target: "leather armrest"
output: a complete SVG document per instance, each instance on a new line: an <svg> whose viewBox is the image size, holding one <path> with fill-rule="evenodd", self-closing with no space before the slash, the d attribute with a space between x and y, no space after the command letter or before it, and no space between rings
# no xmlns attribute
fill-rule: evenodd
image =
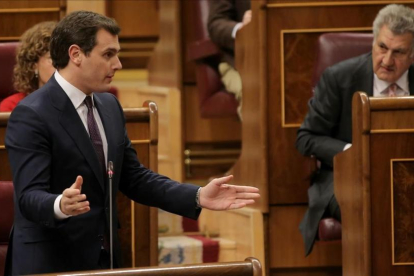
<svg viewBox="0 0 414 276"><path fill-rule="evenodd" d="M323 218L319 223L319 227L318 232L319 240L324 241L340 240L341 238L342 227L340 222L332 218Z"/></svg>
<svg viewBox="0 0 414 276"><path fill-rule="evenodd" d="M205 39L203 40L199 40L188 44L188 57L190 61L196 61L215 56L222 54L218 46L209 39Z"/></svg>

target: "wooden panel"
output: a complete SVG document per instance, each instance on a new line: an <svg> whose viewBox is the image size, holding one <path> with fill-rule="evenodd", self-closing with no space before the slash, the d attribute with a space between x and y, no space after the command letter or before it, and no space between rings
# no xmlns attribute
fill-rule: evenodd
<svg viewBox="0 0 414 276"><path fill-rule="evenodd" d="M414 223L412 214L414 214L414 207L411 200L414 198L414 159L409 159L407 160L392 160L391 167L392 171L391 176L391 201L392 229L392 257L392 264L405 264L409 263L414 264L414 237L412 229L414 229Z"/></svg>
<svg viewBox="0 0 414 276"><path fill-rule="evenodd" d="M71 1L67 1L67 14L71 13L72 12L81 10L92 11L101 14L106 15L106 1L104 0L85 1L81 0L69 0Z"/></svg>
<svg viewBox="0 0 414 276"><path fill-rule="evenodd" d="M372 218L371 222L372 248L372 275L378 276L393 275L414 275L414 266L412 262L407 264L401 263L397 266L397 260L393 265L392 255L393 249L391 215L392 206L391 203L391 190L392 186L391 169L391 159L414 158L414 145L412 142L414 138L414 134L375 134L371 136L371 164L376 167L371 176L373 185L371 185L371 214ZM409 222L408 228L412 219L412 213L399 213L399 216L410 217L409 221L401 221L395 225L395 233L396 237L405 239L404 242L410 242L409 236L402 237L399 231L403 231L400 223ZM395 204L405 204L396 198ZM413 243L403 245L403 248L410 245L412 250ZM396 178L394 185L401 185ZM412 229L408 230L411 236ZM393 146L389 145L391 141ZM401 245L400 243L395 245Z"/></svg>
<svg viewBox="0 0 414 276"><path fill-rule="evenodd" d="M411 224L412 211L405 208L404 196L400 193L407 186L406 182L411 176L405 169L395 167L397 174L392 175L393 167L392 160L397 163L405 159L414 160L414 145L411 141L414 137L414 132L406 132L406 129L397 129L401 125L407 125L407 123L400 124L400 121L410 121L410 117L405 117L407 107L414 108L414 101L410 98L402 98L382 100L370 99L365 94L355 93L353 100L353 146L348 150L339 154L335 158L334 167L335 193L341 207L342 219L343 267L345 276L362 275L374 276L397 275L413 275L414 271L413 263L395 263L392 256L395 244L400 253L405 248L412 247L410 238L404 235L408 226L412 234ZM374 116L380 116L381 108L389 117L382 116L388 123L390 128L387 133L370 131L372 112L379 113ZM393 187L398 191L397 196L392 197ZM394 225L393 214L398 221ZM400 218L409 218L409 220L400 220ZM403 192L409 196L408 191Z"/></svg>
<svg viewBox="0 0 414 276"><path fill-rule="evenodd" d="M183 21L182 28L183 26L182 34L183 38L182 51L182 58L183 82L187 84L192 84L196 83L195 68L195 62L188 61L188 54L187 47L189 43L197 40L193 37L192 37L189 29L192 23L199 19L194 18L195 14L191 9L194 5L193 1L182 1L182 7L183 15L182 17Z"/></svg>
<svg viewBox="0 0 414 276"><path fill-rule="evenodd" d="M186 85L184 88L184 98L185 100L183 109L185 113L183 115L185 119L185 139L187 143L218 141L240 141L241 126L237 117L231 118L204 119L200 117L198 95L196 86L190 85Z"/></svg>
<svg viewBox="0 0 414 276"><path fill-rule="evenodd" d="M401 111L397 113L392 111L372 112L371 123L371 131L385 131L396 128L401 129L414 129L414 122L411 120L399 120L397 116L401 116L407 118L412 118L414 115L414 110L407 110L405 111Z"/></svg>
<svg viewBox="0 0 414 276"><path fill-rule="evenodd" d="M112 0L107 2L107 17L115 18L122 30L119 38L128 38L151 37L158 37L159 33L159 5L158 1L150 0L131 1L129 0Z"/></svg>
<svg viewBox="0 0 414 276"><path fill-rule="evenodd" d="M148 63L156 45L159 35L160 20L159 19L159 2L151 0L132 1L126 0L116 0L112 1L106 1L106 15L115 19L121 28L121 32L119 36L122 51L119 56L124 68L147 68Z"/></svg>
<svg viewBox="0 0 414 276"><path fill-rule="evenodd" d="M0 9L28 9L28 8L32 9L34 8L38 9L45 8L55 8L60 7L61 3L60 4L60 0L45 0L41 1L37 0L20 0L18 1L0 1Z"/></svg>
<svg viewBox="0 0 414 276"><path fill-rule="evenodd" d="M303 241L298 228L301 220L308 206L303 206L279 206L270 208L269 229L269 256L271 269L278 268L319 267L340 267L342 262L341 247L340 241L328 242L316 242L312 254L305 258Z"/></svg>
<svg viewBox="0 0 414 276"><path fill-rule="evenodd" d="M18 40L21 35L29 28L37 23L44 21L58 21L63 15L66 7L64 2L59 0L43 1L0 1L0 41L9 41Z"/></svg>
<svg viewBox="0 0 414 276"><path fill-rule="evenodd" d="M160 23L159 40L152 57L148 65L149 73L149 85L172 87L181 90L182 85L181 80L181 64L182 60L181 45L181 1L160 1L159 4Z"/></svg>

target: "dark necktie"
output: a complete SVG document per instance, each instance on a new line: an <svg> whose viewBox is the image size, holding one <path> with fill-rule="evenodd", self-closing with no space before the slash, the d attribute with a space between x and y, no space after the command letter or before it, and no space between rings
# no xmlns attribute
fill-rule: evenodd
<svg viewBox="0 0 414 276"><path fill-rule="evenodd" d="M89 131L89 133L91 141L99 160L103 174L105 177L106 167L105 158L101 136L99 130L99 129L95 120L93 110L92 97L87 95L84 101L88 109L87 119L87 123Z"/></svg>

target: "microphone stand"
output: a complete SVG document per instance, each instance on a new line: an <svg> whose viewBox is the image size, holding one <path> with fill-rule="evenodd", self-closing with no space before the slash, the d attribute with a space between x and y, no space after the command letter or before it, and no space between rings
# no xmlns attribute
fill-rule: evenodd
<svg viewBox="0 0 414 276"><path fill-rule="evenodd" d="M112 199L113 201L112 188L113 166L113 162L111 161L110 161L108 163L108 174L109 184L109 188L110 214L109 213L110 221L110 238L109 236L110 242L110 269L113 269L113 206Z"/></svg>

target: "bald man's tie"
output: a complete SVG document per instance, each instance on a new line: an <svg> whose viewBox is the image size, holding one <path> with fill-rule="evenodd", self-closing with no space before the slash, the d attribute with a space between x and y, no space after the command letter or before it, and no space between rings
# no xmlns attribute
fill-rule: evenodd
<svg viewBox="0 0 414 276"><path fill-rule="evenodd" d="M392 84L388 87L388 97L396 97L397 95L397 93L398 85L394 83Z"/></svg>

